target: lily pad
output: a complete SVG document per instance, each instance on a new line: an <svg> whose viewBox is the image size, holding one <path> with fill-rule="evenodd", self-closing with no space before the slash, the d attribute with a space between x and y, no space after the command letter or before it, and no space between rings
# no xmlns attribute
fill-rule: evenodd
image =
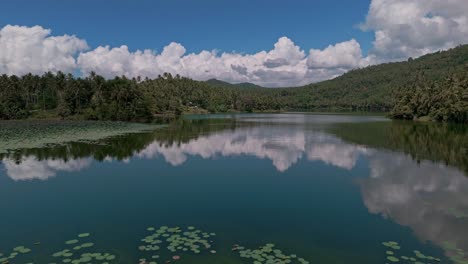
<svg viewBox="0 0 468 264"><path fill-rule="evenodd" d="M399 262L399 259L393 256L387 256L387 260L391 261L392 262Z"/></svg>
<svg viewBox="0 0 468 264"><path fill-rule="evenodd" d="M69 240L65 242L65 244L70 245L75 244L79 242L77 239L71 239L73 240Z"/></svg>
<svg viewBox="0 0 468 264"><path fill-rule="evenodd" d="M79 238L83 238L91 236L90 235L90 233L82 233L78 235Z"/></svg>
<svg viewBox="0 0 468 264"><path fill-rule="evenodd" d="M269 263L267 264L274 263L292 263L309 264L309 262L303 258L298 257L294 254L289 255L285 254L282 250L275 248L275 244L270 243L257 249L246 249L237 245L235 247L241 258L250 259L254 263Z"/></svg>

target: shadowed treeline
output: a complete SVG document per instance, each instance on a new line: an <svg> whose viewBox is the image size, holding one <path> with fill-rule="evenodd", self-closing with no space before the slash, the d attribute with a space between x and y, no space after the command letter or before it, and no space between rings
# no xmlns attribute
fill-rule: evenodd
<svg viewBox="0 0 468 264"><path fill-rule="evenodd" d="M380 123L338 124L329 131L346 141L364 145L371 147L403 152L408 154L416 161L428 160L436 162L441 162L459 168L468 174L468 126L459 124L448 124L428 123L404 121L395 121L391 122Z"/></svg>
<svg viewBox="0 0 468 264"><path fill-rule="evenodd" d="M155 141L160 142L161 145L170 146L176 144L180 144L199 137L200 135L209 134L220 130L233 129L236 125L235 120L197 119L189 120L183 119L179 119L166 127L158 128L151 131L142 131L138 133L133 132L129 134L113 136L108 138L90 141L77 141L60 144L49 144L43 147L12 149L5 153L0 153L0 160L6 158L13 160L20 164L24 157L32 156L39 160L61 160L66 161L75 159L91 157L96 160L103 161L108 158L122 160L132 157L136 153L142 150ZM36 137L42 137L42 133L37 133Z"/></svg>
<svg viewBox="0 0 468 264"><path fill-rule="evenodd" d="M391 113L391 116L398 119L426 119L440 121L462 123L468 123L468 65L465 70L460 72L456 72L451 76L443 80L434 81L424 75L424 71L414 82L410 87L402 87L395 92L396 103Z"/></svg>
<svg viewBox="0 0 468 264"><path fill-rule="evenodd" d="M40 76L30 74L23 76L0 75L0 119L70 119L135 121L144 122L162 116L177 116L183 113L203 113L286 111L342 110L349 111L376 111L387 112L393 109L392 116L396 118L410 119L429 116L432 120L455 122L467 122L468 113L467 97L467 82L468 44L453 49L424 56L415 60L411 59L405 62L389 63L353 70L335 79L300 87L274 89L245 84L234 85L216 81L197 81L167 73L155 79L129 78L124 76L107 79L93 73L83 79L69 74L48 72Z"/></svg>

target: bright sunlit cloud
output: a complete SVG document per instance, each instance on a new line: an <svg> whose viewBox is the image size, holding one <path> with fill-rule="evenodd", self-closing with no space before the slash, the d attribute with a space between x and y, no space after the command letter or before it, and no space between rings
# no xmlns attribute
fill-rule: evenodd
<svg viewBox="0 0 468 264"><path fill-rule="evenodd" d="M47 71L79 72L85 76L92 71L109 78L124 75L130 77L140 76L154 78L165 72L177 74L199 80L218 79L234 83L241 82L250 82L268 87L289 86L298 86L335 77L352 69L383 62L402 60L462 44L468 43L468 2L464 0L450 0L446 1L432 0L372 0L365 20L361 25L362 30L374 32L375 38L372 49L365 55L359 42L353 39L331 44L323 49L318 49L311 47L300 47L292 40L286 36L280 38L270 47L252 54L246 54L234 52L219 52L215 50L204 50L198 53L188 53L182 43L171 42L159 52L149 49L132 51L128 46L112 47L105 44L94 48L89 48L85 39L72 35L53 36L51 30L38 26L31 27L7 25L0 29L0 74L10 74L23 75L27 73L40 74Z"/></svg>

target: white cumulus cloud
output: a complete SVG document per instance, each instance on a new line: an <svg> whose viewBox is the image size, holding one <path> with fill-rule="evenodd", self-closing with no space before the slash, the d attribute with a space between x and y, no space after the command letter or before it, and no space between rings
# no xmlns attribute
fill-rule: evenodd
<svg viewBox="0 0 468 264"><path fill-rule="evenodd" d="M274 49L269 52L268 53L263 64L264 65L269 68L274 68L287 65L296 65L300 63L305 57L305 53L300 48L300 47L295 45L293 41L286 37L281 37L275 45L274 44Z"/></svg>
<svg viewBox="0 0 468 264"><path fill-rule="evenodd" d="M375 39L372 53L376 55L382 61L406 59L411 56L417 57L428 53L453 47L460 44L464 44L468 43L468 1L463 0L372 0L366 22L362 25L362 29L375 31Z"/></svg>
<svg viewBox="0 0 468 264"><path fill-rule="evenodd" d="M42 28L41 26L35 26L31 27L7 25L0 29L0 73L9 74L23 75L28 73L41 74L47 71L51 71L55 72L60 70L66 72L72 72L76 67L75 55L80 51L87 49L87 42L74 36L65 35L61 36L51 36L51 30Z"/></svg>
<svg viewBox="0 0 468 264"><path fill-rule="evenodd" d="M46 71L60 71L69 72L80 71L85 75L92 71L109 78L122 75L133 77L137 76L154 78L165 72L182 75L197 80L206 80L214 78L234 83L241 82L250 82L268 87L289 86L298 86L336 77L352 69L389 61L406 60L409 56L414 57L468 43L468 0L372 0L367 15L360 28L374 33L373 47L365 55L359 42L353 39L339 43L333 43L324 49L308 48L308 54L288 37L280 37L270 50L261 50L252 54L246 54L234 52L219 52L215 50L204 50L198 53L188 53L186 48L180 43L173 42L164 47L160 53L153 49L133 50L126 46L114 47L103 45L88 51L86 41L70 35L53 36L50 29L45 29L40 26L26 27L8 25L0 29L0 73L23 75L30 72L40 74Z"/></svg>
<svg viewBox="0 0 468 264"><path fill-rule="evenodd" d="M166 72L177 74L199 80L214 78L232 82L253 82L258 84L270 86L293 85L304 84L313 81L313 76L309 76L306 64L306 57L303 50L287 37L281 37L270 51L261 51L255 54L223 53L219 54L215 51L204 51L187 54L185 47L178 43L173 42L166 46L160 54L152 50L139 50L132 52L125 46L113 48L102 46L90 51L81 53L78 58L78 65L85 75L92 71L109 78L121 75L132 77L140 76L147 77L155 77Z"/></svg>
<svg viewBox="0 0 468 264"><path fill-rule="evenodd" d="M362 51L359 43L354 39L344 42L329 46L323 50L311 49L307 62L308 67L317 69L326 68L338 68L351 69L360 66L362 59Z"/></svg>

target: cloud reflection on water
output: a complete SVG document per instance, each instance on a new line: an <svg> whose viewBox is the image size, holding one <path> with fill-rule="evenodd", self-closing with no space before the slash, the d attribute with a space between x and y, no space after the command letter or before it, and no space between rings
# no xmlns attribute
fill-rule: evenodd
<svg viewBox="0 0 468 264"><path fill-rule="evenodd" d="M456 244L458 248L468 251L468 218L457 216L453 213L454 209L460 212L468 213L468 178L458 169L425 161L418 164L406 155L396 155L392 153L379 152L369 157L370 165L370 177L358 179L364 203L371 213L378 214L391 219L401 225L410 227L419 239L423 241L431 241L439 246L443 246L444 242L448 241Z"/></svg>
<svg viewBox="0 0 468 264"><path fill-rule="evenodd" d="M290 129L286 127L261 127L256 127L237 129L233 131L227 131L199 137L185 143L175 144L167 144L163 142L155 141L147 146L143 150L135 152L133 158L150 159L161 157L171 165L176 166L183 164L190 156L198 156L206 159L218 157L250 156L271 161L273 166L280 172L284 172L300 160L306 158L310 161L321 161L327 164L348 170L352 169L361 154L367 154L372 152L365 147L348 144L335 137L322 132L308 131L301 129ZM58 159L49 160L45 159L38 160L33 156L22 157L19 163L9 158L4 158L2 162L9 177L15 180L47 179L62 171L66 172L82 170L90 166L92 158L69 159L66 161ZM112 157L107 157L103 161L111 161Z"/></svg>
<svg viewBox="0 0 468 264"><path fill-rule="evenodd" d="M133 159L154 159L160 157L173 166L179 166L192 157L197 156L207 159L219 157L231 157L244 155L269 160L278 171L284 172L302 160L317 161L349 171L354 168L359 157L365 158L369 165L369 177L356 179L361 192L364 204L370 212L391 219L401 225L410 227L422 241L431 241L441 247L445 241L455 242L458 247L468 251L468 224L467 219L453 214L453 209L463 212L468 212L468 178L458 169L431 162L415 162L410 156L400 153L377 150L358 145L347 143L335 136L321 132L303 129L292 129L285 126L254 126L222 131L217 133L206 135L177 144L171 144L155 141L142 150L134 153ZM7 175L15 181L38 179L45 180L62 172L79 171L90 167L93 159L89 158L71 159L67 161L57 160L41 160L28 156L19 163L7 158L2 161ZM109 156L105 161L113 161Z"/></svg>
<svg viewBox="0 0 468 264"><path fill-rule="evenodd" d="M84 169L90 167L92 162L92 158L86 158L74 159L66 161L62 160L37 160L37 158L29 156L29 157L22 158L20 164L14 160L6 158L2 162L5 168L7 175L12 179L16 181L30 180L37 179L42 180L46 180L52 177L56 176L57 173L62 172L68 172L79 171Z"/></svg>

